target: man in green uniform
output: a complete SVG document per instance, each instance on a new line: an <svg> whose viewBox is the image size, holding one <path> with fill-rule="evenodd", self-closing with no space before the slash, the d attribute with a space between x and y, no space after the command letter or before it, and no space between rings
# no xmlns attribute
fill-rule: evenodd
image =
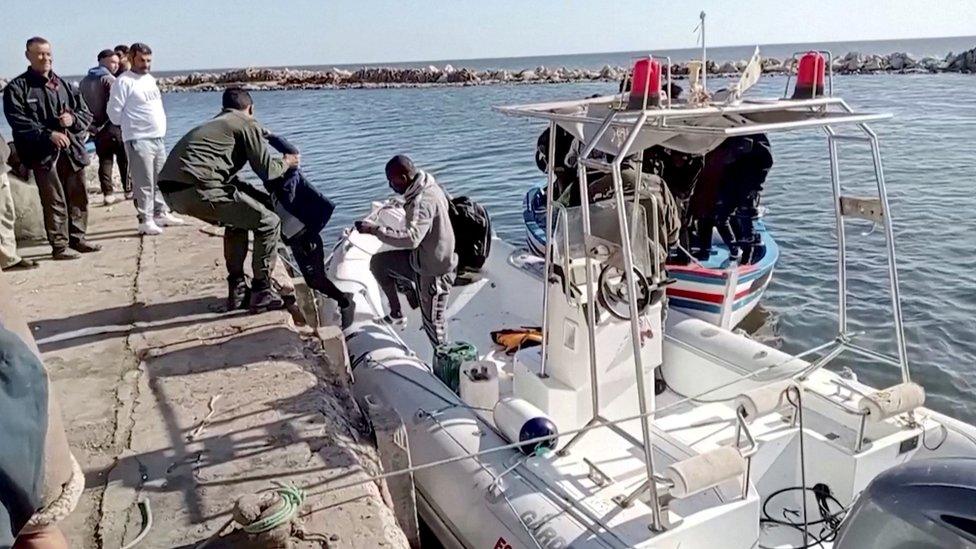
<svg viewBox="0 0 976 549"><path fill-rule="evenodd" d="M245 90L233 87L223 93L223 109L218 116L193 129L180 140L170 153L159 176L159 188L169 206L175 211L225 228L224 239L224 253L228 274L228 308L243 308L247 290L245 282L244 265L248 249L248 231L253 233L252 269L253 273L249 308L254 312L283 307L282 300L272 288L270 275L276 258L280 220L274 213L243 191L247 184L236 175L247 163L261 180L266 181L281 177L288 168L299 166L300 155L272 156L262 136L262 128L255 119L253 101Z"/></svg>

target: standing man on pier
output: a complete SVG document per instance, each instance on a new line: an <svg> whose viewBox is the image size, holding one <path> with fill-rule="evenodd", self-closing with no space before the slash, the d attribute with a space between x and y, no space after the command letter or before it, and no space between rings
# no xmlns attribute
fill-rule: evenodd
<svg viewBox="0 0 976 549"><path fill-rule="evenodd" d="M253 233L252 268L253 275L248 306L252 312L283 308L284 302L271 286L271 272L276 261L280 222L279 217L245 192L247 184L236 175L247 163L262 182L281 178L288 169L299 165L300 155L286 154L279 158L272 156L262 134L262 128L255 119L253 100L247 91L239 88L225 89L222 100L223 109L219 115L188 132L172 150L160 174L160 188L166 200L176 211L224 228L224 253L228 276L228 310L244 307L247 291L244 266L248 251L248 232Z"/></svg>
<svg viewBox="0 0 976 549"><path fill-rule="evenodd" d="M162 233L161 227L184 224L183 220L171 214L157 186L158 176L166 158L165 142L166 120L161 93L154 78L150 73L152 58L152 50L147 44L135 43L129 49L131 69L120 76L112 86L107 110L108 118L121 127L137 211L139 233L145 235L157 235Z"/></svg>
<svg viewBox="0 0 976 549"><path fill-rule="evenodd" d="M98 251L101 247L86 240L88 198L85 184L84 169L90 162L85 147L92 118L87 106L76 89L52 71L53 59L51 44L44 38L34 37L28 40L25 55L30 63L28 70L10 82L4 90L3 103L4 113L13 133L14 142L21 160L32 170L39 190L47 236L56 260L77 259L81 253Z"/></svg>
<svg viewBox="0 0 976 549"><path fill-rule="evenodd" d="M119 56L119 65L113 75L116 77L120 76L131 68L131 64L129 54L129 46L122 44L115 46L114 51Z"/></svg>
<svg viewBox="0 0 976 549"><path fill-rule="evenodd" d="M375 235L382 242L401 249L379 253L373 256L370 267L390 305L390 314L383 320L393 325L403 327L407 323L402 312L397 290L398 283L413 287L416 293L408 296L418 298L423 320L423 328L434 347L447 341L445 312L450 289L454 283L457 258L455 251L455 236L449 215L449 206L446 194L431 175L415 167L411 159L405 155L397 155L387 163L385 171L390 187L405 198L405 226L401 228L380 225L367 221L356 222L358 232Z"/></svg>
<svg viewBox="0 0 976 549"><path fill-rule="evenodd" d="M93 116L93 120L90 132L93 136L99 163L98 176L105 206L113 204L119 200L114 193L113 176L113 160L117 164L125 195L131 195L131 182L128 175L127 159L122 138L121 127L108 119L107 108L112 86L116 80L115 74L120 66L119 55L112 50L101 50L97 57L98 65L88 71L87 75L79 84L80 91Z"/></svg>

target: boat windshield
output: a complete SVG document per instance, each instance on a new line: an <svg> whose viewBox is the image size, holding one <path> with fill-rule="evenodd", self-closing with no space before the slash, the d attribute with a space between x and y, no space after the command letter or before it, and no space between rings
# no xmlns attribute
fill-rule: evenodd
<svg viewBox="0 0 976 549"><path fill-rule="evenodd" d="M618 222L617 205L612 199L591 204L590 209L591 237L584 239L582 206L566 207L554 202L556 219L553 234L555 242L553 259L555 263L571 264L574 260L586 259L585 246L589 245L591 256L606 262L613 262L619 255L622 244ZM634 208L629 198L625 210L631 232L631 244L634 267L647 276L656 275L651 253L653 242L649 236L645 208L641 206Z"/></svg>

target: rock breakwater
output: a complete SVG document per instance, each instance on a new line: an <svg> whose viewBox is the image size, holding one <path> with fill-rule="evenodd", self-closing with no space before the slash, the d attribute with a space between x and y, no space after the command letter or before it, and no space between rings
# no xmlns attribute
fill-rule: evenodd
<svg viewBox="0 0 976 549"><path fill-rule="evenodd" d="M161 78L158 83L163 91L216 91L231 86L241 86L255 90L365 88L385 88L579 82L620 80L627 71L625 67L607 65L598 70L561 67L555 68L542 66L525 70L456 68L449 64L443 67L429 66L420 68L366 67L354 71L336 68L325 70L254 68L235 69L223 72L195 72L183 75ZM861 74L884 73L915 74L952 72L976 74L976 47L961 53L949 53L944 58L914 56L904 51L883 55L852 52L834 57L831 64L834 74ZM764 58L762 62L763 73L767 75L789 74L795 71L795 59ZM735 75L747 65L745 60L719 62L709 61L706 67L710 75ZM680 79L688 75L688 66L684 62L671 65L672 76ZM0 79L0 90L7 83Z"/></svg>

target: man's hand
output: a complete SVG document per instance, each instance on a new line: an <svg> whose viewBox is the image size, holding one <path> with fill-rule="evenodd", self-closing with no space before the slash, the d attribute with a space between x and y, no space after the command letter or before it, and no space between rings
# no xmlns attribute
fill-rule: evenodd
<svg viewBox="0 0 976 549"><path fill-rule="evenodd" d="M73 114L65 110L59 116L59 121L62 127L67 128L71 127L75 123L75 118Z"/></svg>
<svg viewBox="0 0 976 549"><path fill-rule="evenodd" d="M57 147L61 149L68 148L70 145L70 140L66 134L62 132L52 132L50 138L51 142Z"/></svg>
<svg viewBox="0 0 976 549"><path fill-rule="evenodd" d="M374 234L379 230L379 225L372 223L368 221L360 220L362 221L356 221L354 225L357 231L363 234Z"/></svg>
<svg viewBox="0 0 976 549"><path fill-rule="evenodd" d="M300 154L283 154L283 160L284 164L290 168L294 168L299 166L300 162Z"/></svg>

